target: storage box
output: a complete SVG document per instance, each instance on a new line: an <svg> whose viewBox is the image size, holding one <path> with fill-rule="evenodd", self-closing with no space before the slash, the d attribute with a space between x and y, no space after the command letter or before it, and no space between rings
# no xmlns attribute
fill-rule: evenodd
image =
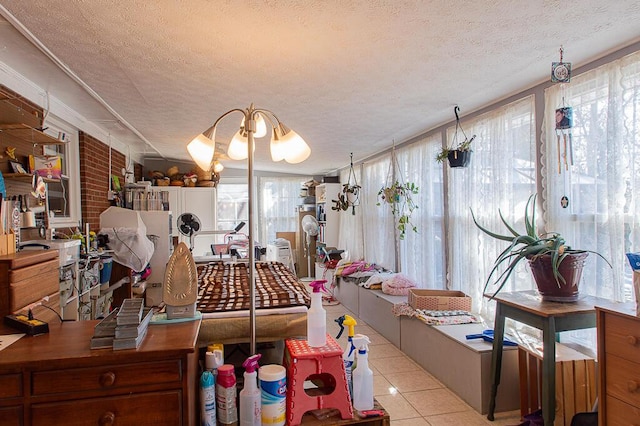
<svg viewBox="0 0 640 426"><path fill-rule="evenodd" d="M415 309L434 310L458 310L471 311L471 298L464 293L460 291L434 290L422 289L410 289L408 296L409 305Z"/></svg>
<svg viewBox="0 0 640 426"><path fill-rule="evenodd" d="M21 242L21 250L42 250L47 248L58 250L58 255L59 263L61 267L79 260L80 256L80 248L81 240L77 239L57 239L55 240L34 240Z"/></svg>

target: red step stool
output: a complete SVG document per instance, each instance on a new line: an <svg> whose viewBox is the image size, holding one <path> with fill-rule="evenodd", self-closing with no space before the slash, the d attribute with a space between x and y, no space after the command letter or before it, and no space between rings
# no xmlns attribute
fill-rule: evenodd
<svg viewBox="0 0 640 426"><path fill-rule="evenodd" d="M307 340L287 339L284 360L284 365L287 371L287 423L291 426L299 425L305 412L312 410L326 408L335 408L339 410L342 419L353 419L353 414L342 356L343 350L331 336L327 334L327 342L325 346L316 348L309 347ZM315 384L321 383L322 387L305 392L304 383L308 380Z"/></svg>

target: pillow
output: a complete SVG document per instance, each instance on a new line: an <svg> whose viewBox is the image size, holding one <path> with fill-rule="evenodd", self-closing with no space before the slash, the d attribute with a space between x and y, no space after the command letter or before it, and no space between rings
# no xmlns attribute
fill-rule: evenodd
<svg viewBox="0 0 640 426"><path fill-rule="evenodd" d="M363 287L367 288L371 288L371 286L378 284L380 284L396 275L395 273L376 273L371 276L367 281L362 284Z"/></svg>
<svg viewBox="0 0 640 426"><path fill-rule="evenodd" d="M386 294L393 295L397 295L404 296L408 295L409 289L417 286L418 285L409 278L402 274L396 274L396 275L382 283L382 292Z"/></svg>

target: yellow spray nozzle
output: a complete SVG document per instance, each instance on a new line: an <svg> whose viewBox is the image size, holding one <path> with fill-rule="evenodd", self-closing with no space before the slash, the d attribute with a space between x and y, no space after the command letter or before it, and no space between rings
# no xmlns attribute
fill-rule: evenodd
<svg viewBox="0 0 640 426"><path fill-rule="evenodd" d="M348 327L348 336L353 338L354 334L354 328L357 323L355 319L349 315L344 315L345 319L344 318L343 324Z"/></svg>

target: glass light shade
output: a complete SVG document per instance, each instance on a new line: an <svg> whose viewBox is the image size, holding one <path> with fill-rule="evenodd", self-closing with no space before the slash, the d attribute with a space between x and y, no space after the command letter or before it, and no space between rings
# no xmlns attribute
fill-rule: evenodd
<svg viewBox="0 0 640 426"><path fill-rule="evenodd" d="M211 167L211 162L213 158L215 150L215 143L203 134L201 134L196 137L188 144L187 149L190 155L199 168L205 171L209 171Z"/></svg>
<svg viewBox="0 0 640 426"><path fill-rule="evenodd" d="M280 139L276 127L273 130L273 136L270 145L270 149L272 161L277 162L283 160L285 156L284 149L285 147Z"/></svg>
<svg viewBox="0 0 640 426"><path fill-rule="evenodd" d="M228 147L227 154L231 159L236 160L245 160L248 156L248 142L246 137L242 136L241 129L234 135Z"/></svg>
<svg viewBox="0 0 640 426"><path fill-rule="evenodd" d="M267 126L265 121L263 117L260 113L255 113L256 128L254 134L254 138L259 138L264 137L267 133ZM244 127L245 123L245 118L243 118L241 123L241 127Z"/></svg>
<svg viewBox="0 0 640 426"><path fill-rule="evenodd" d="M294 130L290 130L280 138L280 142L282 145L282 151L284 155L284 159L289 163L294 164L299 163L307 159L311 153L311 149L301 136L299 136Z"/></svg>
<svg viewBox="0 0 640 426"><path fill-rule="evenodd" d="M224 166L220 162L216 160L215 162L214 160L213 170L215 173L219 173L224 170Z"/></svg>

